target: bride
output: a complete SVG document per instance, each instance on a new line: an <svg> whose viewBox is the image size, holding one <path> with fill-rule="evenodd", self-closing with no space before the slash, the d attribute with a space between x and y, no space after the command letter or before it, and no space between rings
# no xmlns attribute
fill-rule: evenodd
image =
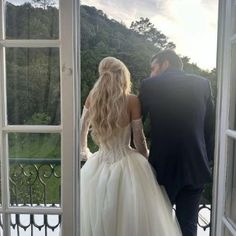
<svg viewBox="0 0 236 236"><path fill-rule="evenodd" d="M80 144L81 150L80 157L87 160L81 171L81 236L177 236L181 235L178 224L173 215L171 205L163 191L156 181L151 168L147 160L148 156L148 151L143 131L140 110L140 106L138 98L130 93L131 84L130 79L130 74L126 66L119 60L113 57L106 57L100 62L99 69L99 78L90 93L86 101L81 118L81 137ZM93 140L98 144L99 150L92 155L87 147L87 134L91 126ZM133 134L133 138L135 149L130 147L131 131Z"/></svg>

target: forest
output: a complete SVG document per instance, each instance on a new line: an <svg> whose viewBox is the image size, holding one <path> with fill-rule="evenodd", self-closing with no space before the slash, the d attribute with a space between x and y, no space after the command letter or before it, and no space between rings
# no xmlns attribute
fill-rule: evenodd
<svg viewBox="0 0 236 236"><path fill-rule="evenodd" d="M150 58L161 49L170 48L174 49L177 46L164 33L158 30L148 18L140 18L135 21L129 26L108 17L104 12L93 7L82 5L81 10L81 99L83 105L86 98L95 81L98 79L98 65L101 59L107 56L113 56L122 60L130 70L132 78L132 92L137 94L141 80L147 78L150 72ZM7 96L7 118L8 124L17 125L59 125L61 120L60 113L60 67L59 48L16 48L6 48L6 74ZM7 2L6 9L6 39L59 39L59 12L53 0L44 1L32 0L32 2L21 5L15 5ZM10 158L49 158L60 159L60 139L57 135L43 134L24 134L12 133L9 137L9 150ZM190 58L182 56L185 71L203 76L211 81L214 98L216 97L216 68L209 71L203 70L195 64L190 62ZM90 139L89 144L92 151L97 148ZM148 125L145 124L146 133L148 134Z"/></svg>
<svg viewBox="0 0 236 236"><path fill-rule="evenodd" d="M155 28L148 18L141 18L133 22L129 28L122 24L112 19L109 19L105 13L93 7L83 6L81 8L81 72L82 104L89 91L98 77L97 69L99 62L103 57L110 56L114 56L122 60L126 64L130 71L132 76L133 92L137 94L139 86L141 80L147 78L150 72L150 58L161 49L170 48L174 49L176 46L174 42L170 41L166 35ZM197 74L207 78L211 81L214 95L216 95L216 72L214 68L210 71L203 70L193 63L190 63L190 58L183 56L182 57L185 72Z"/></svg>
<svg viewBox="0 0 236 236"><path fill-rule="evenodd" d="M114 56L122 60L128 67L131 72L134 93L138 93L140 81L148 76L150 72L150 60L153 55L161 49L168 48L175 48L175 44L168 39L166 35L156 29L148 18L142 18L132 23L129 28L123 24L108 18L106 14L96 8L87 6L81 6L81 91L82 105L98 76L97 68L101 59L107 56ZM56 125L60 123L60 69L59 48L6 48L6 63L8 122L10 124L43 124ZM40 7L27 3L17 6L7 3L6 28L6 39L59 39L58 8L49 5L45 8ZM209 71L203 70L196 65L190 62L190 58L182 56L184 64L184 70L189 73L194 73L207 78L211 81L214 97L216 94L216 73L215 69Z"/></svg>

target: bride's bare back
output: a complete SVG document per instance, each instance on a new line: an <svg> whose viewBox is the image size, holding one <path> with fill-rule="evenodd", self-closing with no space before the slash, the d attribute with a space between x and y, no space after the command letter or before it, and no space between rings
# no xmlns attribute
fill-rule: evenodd
<svg viewBox="0 0 236 236"><path fill-rule="evenodd" d="M145 137L144 135L142 122L141 117L141 108L139 100L137 96L135 95L129 94L127 97L127 108L121 113L123 114L119 122L119 126L125 128L129 125L131 124L131 126L133 134L133 140L136 148L138 152L140 152L143 156L147 158L148 156L148 151ZM87 132L88 132L89 123L91 123L88 121L89 117L88 113L90 106L92 97L89 95L86 101L85 106L82 117L82 133ZM84 143L86 143L86 149L87 147L87 140L83 139L81 139L81 143L82 151L84 148L83 156L85 155L86 157L86 151Z"/></svg>
<svg viewBox="0 0 236 236"><path fill-rule="evenodd" d="M124 110L122 113L121 120L120 118L119 124L121 127L125 127L133 121L131 120L136 120L141 119L141 107L139 99L136 95L132 94L128 94L130 95L127 95L127 111ZM85 107L88 109L89 109L91 101L91 95L89 95L85 103ZM128 113L128 117L127 115Z"/></svg>

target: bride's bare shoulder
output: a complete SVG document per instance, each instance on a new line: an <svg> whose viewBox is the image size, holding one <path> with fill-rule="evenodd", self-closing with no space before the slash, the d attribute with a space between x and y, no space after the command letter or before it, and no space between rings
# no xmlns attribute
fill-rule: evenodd
<svg viewBox="0 0 236 236"><path fill-rule="evenodd" d="M132 119L136 119L140 118L141 114L141 110L140 103L138 96L133 94L129 94L131 95L128 95L128 107L131 114Z"/></svg>
<svg viewBox="0 0 236 236"><path fill-rule="evenodd" d="M128 101L129 105L133 106L134 105L139 105L140 104L138 96L134 94L129 94L128 97Z"/></svg>

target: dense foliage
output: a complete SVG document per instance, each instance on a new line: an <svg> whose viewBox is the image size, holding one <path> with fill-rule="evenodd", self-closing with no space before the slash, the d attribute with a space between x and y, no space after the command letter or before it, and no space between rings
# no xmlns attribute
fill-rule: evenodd
<svg viewBox="0 0 236 236"><path fill-rule="evenodd" d="M112 19L110 19L101 11L93 7L81 6L81 96L83 104L89 91L98 77L97 68L100 60L106 56L114 56L125 62L131 72L133 85L133 92L138 94L139 82L150 74L150 58L161 49L166 48L175 48L175 44L168 39L164 34L154 27L148 18L141 18L131 24L130 28ZM55 48L6 48L6 64L8 107L8 120L10 124L49 124L51 125L60 123L60 81L59 50ZM28 3L17 6L7 3L6 20L6 37L9 39L57 39L59 36L58 9L53 6L53 0L45 2L50 5L44 7L45 1L34 0L36 5ZM189 58L183 56L184 68L187 72L198 74L210 79L212 83L214 94L216 90L216 75L215 70L209 71L202 70L196 65L189 62Z"/></svg>
<svg viewBox="0 0 236 236"><path fill-rule="evenodd" d="M166 35L155 28L148 18L141 18L131 24L129 29L123 24L111 19L103 12L93 7L81 6L81 99L83 104L91 88L98 77L97 67L101 59L107 56L114 56L122 60L127 66L131 72L133 85L133 92L137 94L140 81L148 76L150 72L150 58L161 49L166 48L175 48L174 42L171 42ZM30 124L55 125L60 124L60 68L59 49L55 48L6 48L6 74L7 96L7 112L9 124ZM17 6L7 2L6 19L6 39L59 39L59 12L53 0L33 0L31 4L27 3ZM51 157L56 158L60 156L59 149L60 143L57 139L49 137L43 139L55 146L53 148L45 143L40 145L42 140L39 134L36 139L30 139L27 134L23 135L15 134L9 137L9 144L10 148L9 152L11 157ZM201 69L195 64L190 63L190 59L183 56L184 68L187 72L201 75L211 80L214 94L216 96L216 70L209 71L205 71ZM90 145L93 146L90 139Z"/></svg>
<svg viewBox="0 0 236 236"><path fill-rule="evenodd" d="M148 18L140 18L139 20L132 22L130 28L112 19L110 19L101 11L93 7L83 6L81 8L81 64L82 104L84 101L89 91L98 77L97 68L100 60L106 56L114 56L122 60L128 67L132 74L133 92L137 94L140 81L148 76L150 72L150 58L161 49L168 48L175 48L175 44L169 40L167 36L154 27ZM215 70L210 71L205 71L201 69L195 64L190 63L190 58L183 56L184 70L190 73L194 73L208 78L212 81L212 85L214 89L214 95L216 90L216 77Z"/></svg>
<svg viewBox="0 0 236 236"><path fill-rule="evenodd" d="M133 93L137 94L140 82L140 81L148 76L150 72L150 58L161 49L170 48L175 48L175 44L168 39L167 36L154 27L148 18L140 18L139 20L132 22L130 28L112 19L109 19L107 15L93 7L83 6L81 8L81 92L82 104L84 104L86 98L95 81L97 80L98 76L97 68L100 60L106 56L114 56L122 60L128 67L131 72L133 87ZM186 57L182 57L184 65L184 69L186 72L196 74L205 77L211 81L213 94L216 98L216 70L208 71L203 70L196 65L197 64L190 63L190 58ZM211 184L205 190L204 196L209 202L211 198ZM90 149L95 151L96 147L90 139ZM147 136L148 136L149 126L148 121L145 126Z"/></svg>

